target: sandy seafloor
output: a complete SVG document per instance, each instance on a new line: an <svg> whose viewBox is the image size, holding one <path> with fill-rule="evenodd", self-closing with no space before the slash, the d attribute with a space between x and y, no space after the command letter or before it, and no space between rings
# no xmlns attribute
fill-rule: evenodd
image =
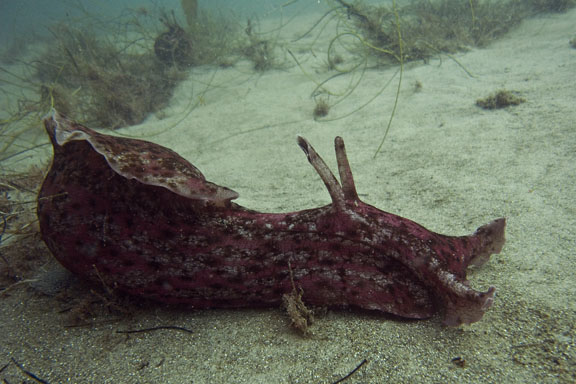
<svg viewBox="0 0 576 384"><path fill-rule="evenodd" d="M310 76L320 81L331 74L321 64L321 51L314 60L305 50L312 38L291 42L297 31L310 26L313 18L292 21L282 32L287 46L302 60L307 76L286 56L284 69L254 75L247 63L217 71L206 94L201 83L213 77L212 69L196 69L178 90L170 107L143 125L122 131L135 135L165 131L147 138L174 149L197 166L210 180L240 193L237 203L262 211L288 211L316 207L329 203L328 192L296 144L297 133L306 137L334 170L333 138L343 136L361 199L381 209L407 217L437 232L461 236L502 215L508 219L506 247L483 267L468 274L473 288L484 290L493 285L497 290L494 304L481 321L468 327L443 328L440 315L424 321L398 321L382 315L332 309L317 319L306 338L293 331L283 310L184 310L151 305L129 319L69 329L53 300L22 286L0 300L0 368L14 359L48 383L328 383L339 380L366 358L367 362L346 383L568 383L576 381L576 107L576 51L568 43L575 35L576 9L564 15L549 15L527 20L505 37L483 49L476 49L454 56L475 77L470 77L456 62L445 56L423 63L407 64L398 107L389 137L377 158L372 157L386 126L394 100L394 82L370 104L346 118L323 122L313 121L311 93L315 86ZM369 69L356 92L332 109L330 119L355 109L379 91L397 69ZM475 106L475 100L503 88L518 92L527 102L507 109L488 111ZM192 334L167 330L126 336L115 331L171 324L192 329ZM0 378L9 383L34 382L11 364L0 373ZM187 106L201 96L203 102L188 115ZM460 368L451 359L464 358L465 366ZM414 85L417 80L423 87L417 92Z"/></svg>

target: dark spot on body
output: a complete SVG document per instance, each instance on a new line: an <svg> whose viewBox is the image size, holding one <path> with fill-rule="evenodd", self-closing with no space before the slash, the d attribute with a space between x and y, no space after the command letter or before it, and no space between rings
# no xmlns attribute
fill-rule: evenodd
<svg viewBox="0 0 576 384"><path fill-rule="evenodd" d="M280 296L284 294L285 292L284 288L281 286L275 286L272 290L273 295L276 296Z"/></svg>
<svg viewBox="0 0 576 384"><path fill-rule="evenodd" d="M224 285L220 283L212 283L208 286L216 291L222 290L224 287Z"/></svg>
<svg viewBox="0 0 576 384"><path fill-rule="evenodd" d="M340 267L336 270L338 271L338 275L340 276L342 280L345 280L347 273L347 271L345 267Z"/></svg>
<svg viewBox="0 0 576 384"><path fill-rule="evenodd" d="M253 265L249 265L246 269L247 272L250 273L256 274L261 272L263 268L260 264L251 264Z"/></svg>
<svg viewBox="0 0 576 384"><path fill-rule="evenodd" d="M243 275L239 273L229 278L228 277L228 281L233 284L237 284L239 285L243 284L245 280Z"/></svg>
<svg viewBox="0 0 576 384"><path fill-rule="evenodd" d="M155 271L158 271L162 269L162 264L156 261L149 261L147 264L149 268Z"/></svg>
<svg viewBox="0 0 576 384"><path fill-rule="evenodd" d="M277 267L287 267L288 265L287 260L284 260L286 259L279 257L281 258L275 258L273 262L273 265Z"/></svg>
<svg viewBox="0 0 576 384"><path fill-rule="evenodd" d="M134 260L130 259L126 259L122 261L122 266L128 268L132 267L136 264Z"/></svg>
<svg viewBox="0 0 576 384"><path fill-rule="evenodd" d="M342 247L342 244L338 242L332 242L329 244L329 248L333 251L337 251L335 252L341 251Z"/></svg>
<svg viewBox="0 0 576 384"><path fill-rule="evenodd" d="M335 265L336 263L337 262L330 258L323 258L319 260L319 264L327 267Z"/></svg>
<svg viewBox="0 0 576 384"><path fill-rule="evenodd" d="M312 284L314 287L315 288L319 290L323 290L327 288L326 282L323 280L315 280Z"/></svg>
<svg viewBox="0 0 576 384"><path fill-rule="evenodd" d="M114 248L107 250L107 253L110 258L117 258L119 254L118 250Z"/></svg>
<svg viewBox="0 0 576 384"><path fill-rule="evenodd" d="M263 245L263 248L268 252L275 254L281 253L278 247L278 243L273 241L265 241Z"/></svg>
<svg viewBox="0 0 576 384"><path fill-rule="evenodd" d="M357 236L358 232L359 231L352 229L350 229L345 231L345 237L348 238L355 238Z"/></svg>
<svg viewBox="0 0 576 384"><path fill-rule="evenodd" d="M235 234L232 236L233 240L237 241L241 241L245 239L245 237L243 235L239 234ZM234 232L233 231L231 227L230 229L230 233ZM227 227L226 229L228 229Z"/></svg>
<svg viewBox="0 0 576 384"><path fill-rule="evenodd" d="M203 258L203 262L207 267L214 268L222 264L219 258L209 255L207 257Z"/></svg>
<svg viewBox="0 0 576 384"><path fill-rule="evenodd" d="M276 273L276 278L278 281L282 281L288 278L290 274L288 270L281 270Z"/></svg>
<svg viewBox="0 0 576 384"><path fill-rule="evenodd" d="M171 229L169 228L165 228L161 230L161 237L167 240L170 240L175 238L176 237L176 233Z"/></svg>
<svg viewBox="0 0 576 384"><path fill-rule="evenodd" d="M221 242L222 238L218 236L209 236L211 237L207 237L206 240L207 244L211 245L218 244Z"/></svg>

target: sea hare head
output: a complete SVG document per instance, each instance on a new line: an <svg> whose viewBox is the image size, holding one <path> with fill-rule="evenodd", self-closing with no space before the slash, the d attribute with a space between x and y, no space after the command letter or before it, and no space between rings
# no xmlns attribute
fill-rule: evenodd
<svg viewBox="0 0 576 384"><path fill-rule="evenodd" d="M187 198L212 202L216 205L223 205L239 196L232 190L207 181L202 173L195 167L172 150L153 143L141 140L102 135L68 119L53 109L50 114L44 118L44 125L55 149L60 147L72 141L87 141L93 149L104 157L111 168L118 174L128 179L135 179L144 184L164 187L175 193Z"/></svg>

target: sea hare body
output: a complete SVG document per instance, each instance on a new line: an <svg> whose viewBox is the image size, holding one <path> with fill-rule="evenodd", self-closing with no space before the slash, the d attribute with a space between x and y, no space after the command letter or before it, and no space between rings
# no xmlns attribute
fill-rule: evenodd
<svg viewBox="0 0 576 384"><path fill-rule="evenodd" d="M261 213L245 209L231 201L238 196L234 191L208 182L198 169L169 149L144 141L102 135L53 112L43 121L54 148L54 160L41 189L38 201L38 215L43 239L56 258L74 274L128 293L170 303L183 303L195 308L275 306L296 286L302 289L302 300L307 304L330 307L350 306L385 312L408 318L428 318L440 309L444 309L444 324L456 325L478 321L493 301L494 287L482 292L471 289L466 279L466 269L471 264L482 265L492 253L499 253L504 243L505 218L499 219L481 227L471 236L454 237L437 234L407 219L382 211L359 200L342 139L337 136L335 143L340 183L307 141L299 137L298 143L328 188L332 201L331 205L292 213Z"/></svg>

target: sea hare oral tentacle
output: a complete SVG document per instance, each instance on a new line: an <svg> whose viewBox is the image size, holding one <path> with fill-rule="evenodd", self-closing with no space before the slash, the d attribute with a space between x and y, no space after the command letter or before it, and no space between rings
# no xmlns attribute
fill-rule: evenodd
<svg viewBox="0 0 576 384"><path fill-rule="evenodd" d="M426 319L443 308L445 325L458 325L479 321L493 302L494 287L483 292L473 291L465 277L468 265L481 265L494 253L500 252L504 243L505 218L480 227L473 235L456 237L437 234L409 220L380 210L361 201L358 197L343 141L339 136L334 140L340 182L309 143L299 136L298 143L328 189L333 203L322 207L290 213L262 213L248 210L232 202L238 195L234 191L207 181L200 171L173 151L149 142L100 134L68 119L54 111L43 120L54 148L54 159L39 194L38 215L43 239L56 258L73 273L92 281L132 294L168 303L181 303L195 308L276 306L296 286L302 289L302 300L309 305L332 307L355 307L391 313L405 318Z"/></svg>
<svg viewBox="0 0 576 384"><path fill-rule="evenodd" d="M298 136L298 144L305 153L308 159L326 186L331 197L333 204L340 209L344 207L346 197L343 189L340 184L321 157L316 152L313 147L309 144L307 140L302 137Z"/></svg>

